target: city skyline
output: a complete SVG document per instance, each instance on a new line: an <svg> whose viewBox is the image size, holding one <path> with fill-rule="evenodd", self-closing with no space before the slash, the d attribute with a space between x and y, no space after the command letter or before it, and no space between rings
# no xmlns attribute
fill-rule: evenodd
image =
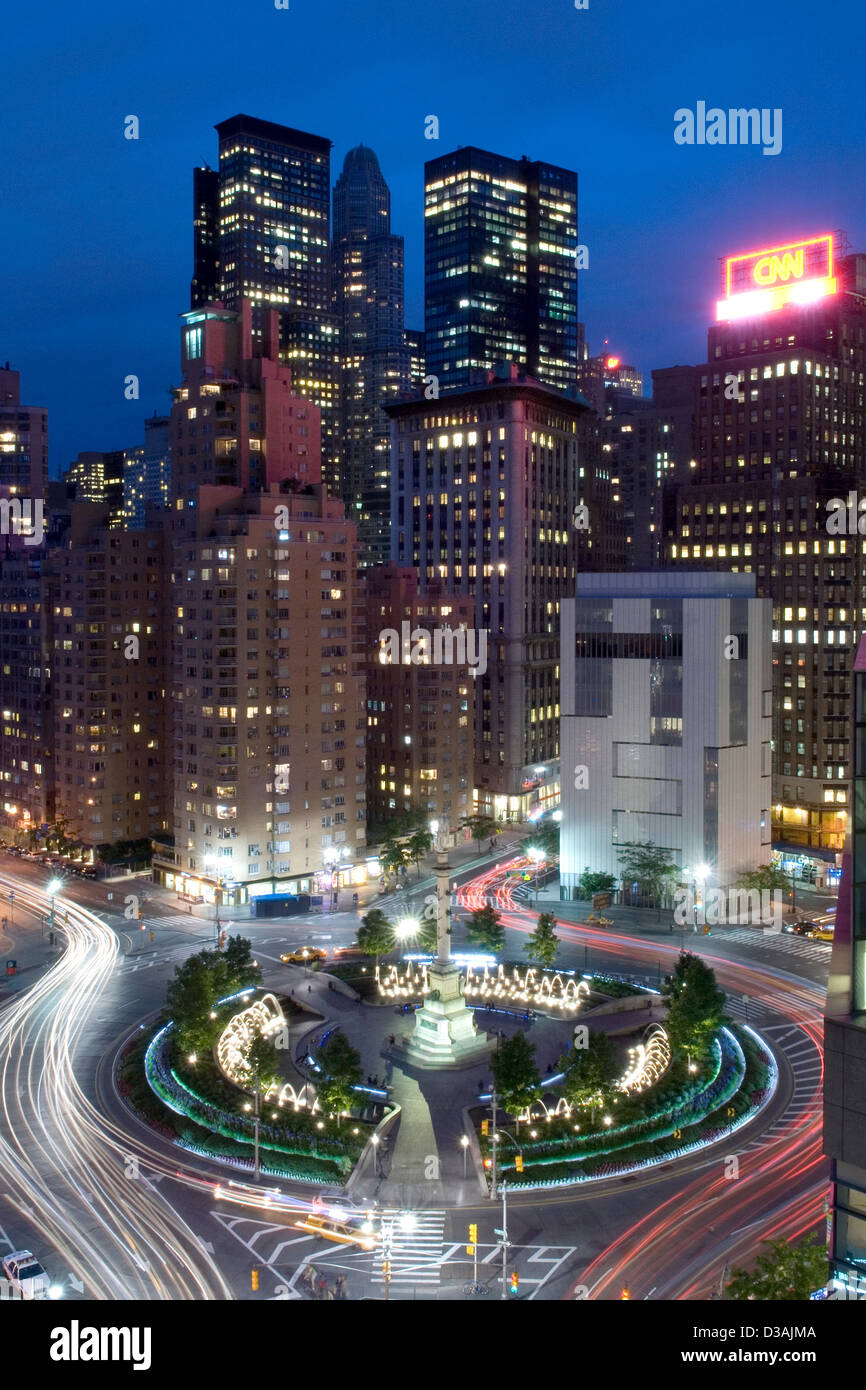
<svg viewBox="0 0 866 1390"><path fill-rule="evenodd" d="M141 441L144 417L165 411L174 372L174 323L187 304L192 263L190 169L214 155L212 124L242 110L330 138L334 171L360 141L373 148L392 193L392 229L406 240L406 323L420 328L423 318L423 166L425 161L467 144L541 158L578 171L581 190L581 241L589 248L589 267L578 276L581 311L592 352L608 337L612 350L644 370L699 358L709 309L717 296L716 258L752 245L777 244L789 236L845 227L855 247L866 220L866 197L843 173L854 162L862 131L846 110L845 93L853 89L853 58L824 31L805 42L805 5L794 7L787 38L801 61L769 77L765 58L776 42L770 19L738 10L731 16L731 40L713 34L689 67L668 40L657 9L634 13L625 26L599 8L579 14L548 0L516 53L510 43L523 13L512 3L499 10L495 28L447 3L417 49L410 20L395 4L386 6L375 38L345 3L337 6L336 24L319 33L315 18L294 10L280 17L294 28L284 51L261 50L259 22L250 17L237 35L238 59L216 96L182 82L187 20L172 14L173 43L161 52L161 9L136 24L134 42L95 37L72 76L58 77L43 108L31 106L7 137L10 182L17 182L17 223L0 231L4 353L22 373L26 398L52 410L51 469L55 478L81 449L118 449ZM674 111L704 95L719 102L785 110L784 145L778 158L763 159L760 150L728 146L702 151L674 144ZM528 98L557 84L557 102L493 100L473 80L473 40L503 75L503 91L519 81ZM287 97L283 69L300 41L340 65L342 78L337 96L318 81L315 64L300 64ZM97 81L109 55L115 66L95 105L73 100L63 82ZM10 36L10 58L32 55L35 36L25 19ZM390 102L370 102L370 73L379 74L390 59ZM25 106L29 88L14 76L4 90L9 113ZM746 18L753 44L738 47L735 89L727 76L731 49ZM194 38L203 61L218 47L217 25ZM127 371L141 376L140 401L124 401L122 382ZM124 140L123 119L132 112L142 121L139 142ZM53 57L62 61L69 19L59 15ZM578 25L591 26L593 66L586 68ZM83 147L99 154L100 180L80 166ZM837 79L830 89L821 82L821 63L832 55ZM439 141L424 140L425 116L439 115ZM848 27L853 55L863 16L851 9ZM39 315L49 302L55 330L47 338ZM45 216L62 189L65 217ZM820 127L806 117L817 101L825 119ZM464 33L466 50L451 51L452 32ZM837 155L829 167L822 152L829 138ZM80 400L87 400L89 420L80 420ZM817 209L810 191L818 186L823 200ZM406 71L394 59L412 52Z"/></svg>

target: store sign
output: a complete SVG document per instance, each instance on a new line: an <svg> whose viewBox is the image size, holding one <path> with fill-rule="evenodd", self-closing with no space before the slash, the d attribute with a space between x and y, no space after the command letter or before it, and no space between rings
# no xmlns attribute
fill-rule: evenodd
<svg viewBox="0 0 866 1390"><path fill-rule="evenodd" d="M730 256L724 262L725 298L717 302L717 320L724 321L759 315L779 308L788 303L805 305L837 292L838 282L834 274L834 243L832 234Z"/></svg>

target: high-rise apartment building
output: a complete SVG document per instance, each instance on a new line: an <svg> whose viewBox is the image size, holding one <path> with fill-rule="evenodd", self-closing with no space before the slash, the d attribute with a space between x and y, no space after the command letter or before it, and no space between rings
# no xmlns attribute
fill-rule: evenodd
<svg viewBox="0 0 866 1390"><path fill-rule="evenodd" d="M357 523L363 565L387 563L390 552L390 497L389 422L383 408L407 392L412 381L410 351L404 335L404 239L390 233L390 193L373 150L361 145L349 151L333 192L333 279L336 310L340 326L340 405L341 489L349 517Z"/></svg>
<svg viewBox="0 0 866 1390"><path fill-rule="evenodd" d="M194 508L197 489L205 485L239 487L245 492L255 492L272 482L293 476L300 484L319 482L321 474L320 421L318 407L294 393L292 371L279 363L279 317L273 309L263 317L258 334L254 330L251 302L245 299L236 313L215 303L182 315L182 386L175 389L171 413L172 497L175 511Z"/></svg>
<svg viewBox="0 0 866 1390"><path fill-rule="evenodd" d="M656 572L579 575L575 598L562 602L562 764L561 883L572 895L585 868L620 876L619 850L624 843L649 841L670 851L686 882L727 888L740 872L770 861L771 742L770 604L755 597L754 575Z"/></svg>
<svg viewBox="0 0 866 1390"><path fill-rule="evenodd" d="M830 530L828 503L865 484L864 389L866 382L866 255L837 256L840 236L829 235L726 258L716 322L709 329L708 362L695 369L695 450L688 482L669 499L665 525L669 562L687 567L726 568L754 573L759 594L772 598L774 638L774 839L781 845L840 851L844 842L852 765L848 723L850 703L848 668L855 639L866 614L866 574L863 537Z"/></svg>
<svg viewBox="0 0 866 1390"><path fill-rule="evenodd" d="M141 468L144 454L144 446L134 446L128 449L108 451L81 451L63 475L62 480L74 501L103 504L108 508L107 524L113 529L123 529L127 523L126 502L127 478Z"/></svg>
<svg viewBox="0 0 866 1390"><path fill-rule="evenodd" d="M290 365L297 392L315 403L321 412L323 475L331 492L339 491L338 424L339 359L339 324L333 311L330 254L330 139L240 114L218 124L219 172L205 168L194 171L194 267L191 295L192 308L219 301L229 310L239 310L243 299L251 301L255 333L269 310L279 310L282 359Z"/></svg>
<svg viewBox="0 0 866 1390"><path fill-rule="evenodd" d="M111 526L107 504L75 504L65 543L52 553L57 585L54 599L52 679L56 814L67 821L69 834L90 847L146 838L166 829L167 820L166 691L168 672L168 541L164 531L122 531Z"/></svg>
<svg viewBox="0 0 866 1390"><path fill-rule="evenodd" d="M863 1084L866 1051L866 812L866 639L860 638L853 664L852 699L849 731L856 748L850 832L842 859L842 871L829 975L824 1030L826 1069L824 1081L823 1141L824 1153L832 1160L832 1234L830 1246L830 1266L833 1297L866 1299L866 1089Z"/></svg>
<svg viewBox="0 0 866 1390"><path fill-rule="evenodd" d="M368 738L368 813L370 824L381 828L402 813L418 808L440 822L440 829L454 831L461 817L472 814L475 752L475 694L483 655L465 635L475 627L475 605L473 597L449 595L443 585L433 580L420 595L416 570L389 566L370 569L366 575L367 642L365 647Z"/></svg>
<svg viewBox="0 0 866 1390"><path fill-rule="evenodd" d="M516 362L541 383L564 390L575 389L577 360L577 173L540 161L518 160L468 146L428 162L425 167L425 319L427 372L437 376L442 391L465 387L501 361Z"/></svg>
<svg viewBox="0 0 866 1390"><path fill-rule="evenodd" d="M251 496L231 487L201 488L191 530L176 539L174 570L177 597L173 679L174 847L158 851L153 863L159 880L180 893L233 903L261 893L316 891L332 850L345 851L352 868L362 857L366 831L365 714L355 529L345 519L341 501L328 498L321 483L286 492L276 484Z"/></svg>
<svg viewBox="0 0 866 1390"><path fill-rule="evenodd" d="M597 421L580 398L565 395L526 376L513 364L490 374L487 383L434 400L407 401L392 407L392 562L417 569L421 595L436 581L450 593L473 597L477 640L487 637L487 670L476 677L475 794L478 805L510 818L521 817L541 803L556 804L559 787L559 604L573 593L577 569L623 568L626 541L612 499L611 481L600 458ZM577 507L584 507L581 530L574 525Z"/></svg>
<svg viewBox="0 0 866 1390"><path fill-rule="evenodd" d="M238 313L211 304L181 317L182 380L172 408L173 632L172 650L173 847L159 847L153 862L158 879L180 893L232 902L262 893L315 889L331 852L345 850L352 866L365 845L365 729L362 611L358 596L356 532L339 500L329 498L321 481L318 409L292 391L292 372L278 361L278 314L272 309L255 333L250 302L244 299Z"/></svg>
<svg viewBox="0 0 866 1390"><path fill-rule="evenodd" d="M7 363L0 368L0 495L7 497L29 498L34 501L45 498L48 481L48 411L44 408L21 405L20 374Z"/></svg>
<svg viewBox="0 0 866 1390"><path fill-rule="evenodd" d="M155 415L145 420L145 443L142 450L127 453L124 462L124 514L126 527L138 529L145 526L148 508L168 508L171 492L170 417Z"/></svg>
<svg viewBox="0 0 866 1390"><path fill-rule="evenodd" d="M52 683L55 576L46 555L46 546L8 548L0 561L0 684L2 688L2 716L0 746L0 803L3 831L9 837L55 819Z"/></svg>

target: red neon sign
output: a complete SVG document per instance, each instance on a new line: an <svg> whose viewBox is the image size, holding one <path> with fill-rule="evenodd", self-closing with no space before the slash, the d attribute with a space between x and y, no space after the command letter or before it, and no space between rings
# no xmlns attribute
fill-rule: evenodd
<svg viewBox="0 0 866 1390"><path fill-rule="evenodd" d="M834 274L834 242L830 234L731 256L725 259L725 298L717 302L717 319L723 321L759 315L777 309L788 303L807 304L837 292L838 282Z"/></svg>
<svg viewBox="0 0 866 1390"><path fill-rule="evenodd" d="M606 359L606 368L609 370L614 370L620 366L620 358L611 356Z"/></svg>

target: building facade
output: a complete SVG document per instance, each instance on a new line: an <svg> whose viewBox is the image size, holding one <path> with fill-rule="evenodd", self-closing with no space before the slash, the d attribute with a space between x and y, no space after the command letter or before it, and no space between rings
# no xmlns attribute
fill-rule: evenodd
<svg viewBox="0 0 866 1390"><path fill-rule="evenodd" d="M404 239L390 233L390 193L373 150L361 145L348 152L333 194L333 275L335 306L340 326L340 402L341 490L348 514L358 526L362 565L385 564L390 557L390 500L389 423L384 407L404 395L411 386L411 357L404 331Z"/></svg>
<svg viewBox="0 0 866 1390"><path fill-rule="evenodd" d="M219 170L199 169L194 174L194 267L191 295L193 309L216 300L229 309L238 309L245 298L253 307L253 330L259 333L263 317L271 310L279 311L282 358L291 368L297 393L312 401L321 412L323 474L331 492L339 492L340 465L338 445L339 323L332 304L330 241L330 139L241 114L218 124Z"/></svg>
<svg viewBox="0 0 866 1390"><path fill-rule="evenodd" d="M851 774L848 668L855 638L866 613L866 577L861 536L828 531L828 503L862 486L866 473L864 442L864 386L866 382L866 255L837 256L839 236L815 238L771 253L750 253L726 259L724 294L708 338L708 362L695 369L695 453L689 483L674 490L665 505L666 554L670 564L754 573L760 595L771 597L774 614L774 841L793 850L841 851L846 830Z"/></svg>
<svg viewBox="0 0 866 1390"><path fill-rule="evenodd" d="M577 361L577 173L540 161L518 160L468 146L428 162L425 167L425 343L427 372L437 377L440 391L467 387L499 362L512 361L543 383L565 391L575 389Z"/></svg>
<svg viewBox="0 0 866 1390"><path fill-rule="evenodd" d="M842 859L842 880L839 893L825 1012L824 1152L832 1161L833 1211L830 1268L834 1297L866 1299L866 1089L863 1078L866 1073L866 809L866 641L861 637L853 665L852 704L850 731L854 749L853 794L850 833Z"/></svg>
<svg viewBox="0 0 866 1390"><path fill-rule="evenodd" d="M728 887L741 871L769 862L771 774L770 604L756 597L754 576L700 573L580 574L575 598L562 602L562 806L560 868L562 886L572 895L585 868L620 876L619 849L625 842L651 842L670 851L688 884L694 882L694 869L707 868L706 886Z"/></svg>
<svg viewBox="0 0 866 1390"><path fill-rule="evenodd" d="M48 483L48 409L21 405L20 374L8 362L0 368L0 496L39 499L45 499Z"/></svg>
<svg viewBox="0 0 866 1390"><path fill-rule="evenodd" d="M368 815L370 824L380 828L409 810L419 809L440 822L440 830L454 832L461 818L472 813L475 751L475 692L484 656L459 635L475 627L475 605L472 597L450 595L434 581L421 596L415 569L377 566L366 573L367 640L365 649L368 738Z"/></svg>
<svg viewBox="0 0 866 1390"><path fill-rule="evenodd" d="M573 592L577 568L603 568L622 561L625 534L618 525L609 476L600 460L597 422L580 397L569 397L523 375L513 364L489 375L488 383L435 400L409 401L388 409L392 419L392 562L417 569L421 595L435 582L451 593L473 597L477 637L487 634L487 671L476 679L476 803L502 817L517 818L558 800L559 688L559 603ZM577 506L586 506L586 529L575 528Z"/></svg>
<svg viewBox="0 0 866 1390"><path fill-rule="evenodd" d="M75 504L65 542L53 555L57 583L53 617L53 740L57 817L66 820L69 834L90 848L126 840L145 839L166 829L168 789L165 724L168 665L168 554L166 533L159 531L122 532L109 525L110 513L106 504Z"/></svg>
<svg viewBox="0 0 866 1390"><path fill-rule="evenodd" d="M253 495L228 486L200 489L192 527L175 539L174 575L177 604L173 646L172 731L174 777L173 850L159 849L153 863L158 880L182 895L235 903L263 893L321 891L331 853L342 854L350 872L363 868L366 814L365 712L356 536L339 500L328 498L322 483L284 491L276 483Z"/></svg>

